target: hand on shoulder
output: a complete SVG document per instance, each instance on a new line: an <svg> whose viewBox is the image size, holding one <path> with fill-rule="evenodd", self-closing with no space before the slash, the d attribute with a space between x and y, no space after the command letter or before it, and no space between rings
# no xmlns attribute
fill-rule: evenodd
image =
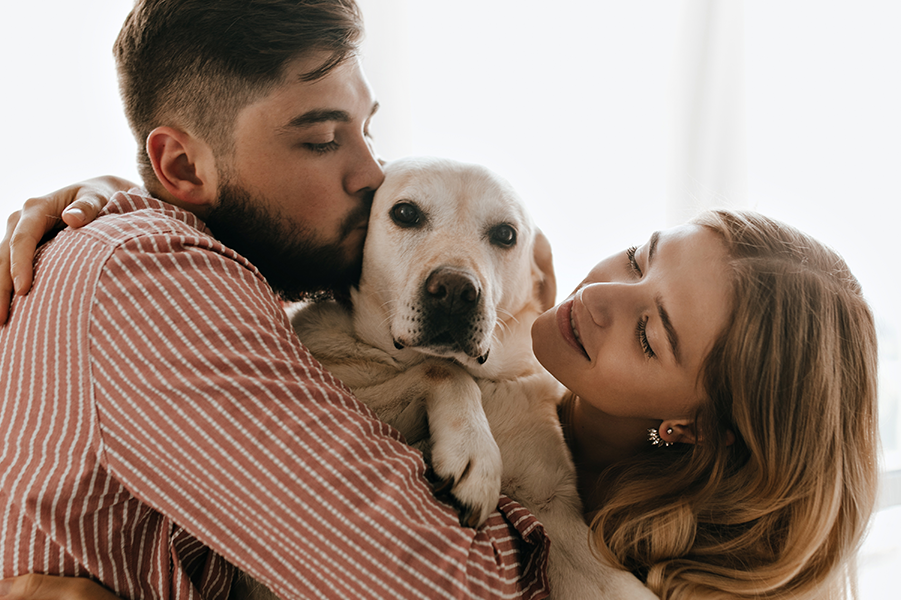
<svg viewBox="0 0 901 600"><path fill-rule="evenodd" d="M83 226L94 220L116 191L126 191L136 186L129 181L113 176L101 176L62 188L50 194L29 199L20 211L16 211L8 218L6 234L0 243L0 326L7 321L13 294L24 295L30 290L33 280L33 259L37 246L47 233L68 226L75 228Z"/></svg>

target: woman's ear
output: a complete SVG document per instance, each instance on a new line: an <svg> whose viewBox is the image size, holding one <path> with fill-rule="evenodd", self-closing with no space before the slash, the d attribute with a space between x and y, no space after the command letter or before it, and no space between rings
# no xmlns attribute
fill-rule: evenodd
<svg viewBox="0 0 901 600"><path fill-rule="evenodd" d="M218 196L218 172L214 154L207 143L187 133L168 126L156 127L147 137L146 148L158 181L176 204L195 212L201 212L214 204Z"/></svg>
<svg viewBox="0 0 901 600"><path fill-rule="evenodd" d="M698 442L698 437L695 432L694 422L682 420L669 420L662 423L659 429L660 438L665 442L670 443L681 443L694 444Z"/></svg>
<svg viewBox="0 0 901 600"><path fill-rule="evenodd" d="M703 443L703 436L699 435L696 429L694 422L686 420L669 420L662 423L659 430L660 437L663 441L671 443L681 443L694 444ZM734 433L730 430L726 430L726 445L732 445L735 441Z"/></svg>

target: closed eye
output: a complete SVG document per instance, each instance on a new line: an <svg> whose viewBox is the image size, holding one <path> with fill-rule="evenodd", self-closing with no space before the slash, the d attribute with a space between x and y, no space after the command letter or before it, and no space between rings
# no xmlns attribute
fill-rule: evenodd
<svg viewBox="0 0 901 600"><path fill-rule="evenodd" d="M332 141L324 143L307 143L303 146L315 153L320 154L326 154L330 152L334 151L338 149L339 145L334 139Z"/></svg>
<svg viewBox="0 0 901 600"><path fill-rule="evenodd" d="M636 259L636 255L638 248L637 246L631 246L626 252L628 263L628 267L630 271L638 277L642 277L642 272L638 264Z"/></svg>
<svg viewBox="0 0 901 600"><path fill-rule="evenodd" d="M644 354L649 358L655 358L656 354L650 344L648 339L646 330L648 321L648 317L643 317L638 322L636 330L636 336Z"/></svg>

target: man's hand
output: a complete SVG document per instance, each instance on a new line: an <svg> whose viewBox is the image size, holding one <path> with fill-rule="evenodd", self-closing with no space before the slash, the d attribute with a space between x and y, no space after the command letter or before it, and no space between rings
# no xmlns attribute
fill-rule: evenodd
<svg viewBox="0 0 901 600"><path fill-rule="evenodd" d="M67 225L76 228L92 222L116 191L126 191L136 186L129 181L111 176L103 176L65 187L48 195L29 199L21 211L17 211L8 218L6 234L0 244L0 326L7 321L12 294L24 295L30 290L33 279L33 259L37 246L46 234Z"/></svg>
<svg viewBox="0 0 901 600"><path fill-rule="evenodd" d="M119 600L117 596L102 586L88 579L72 577L61 577L32 574L0 580L0 599L5 600Z"/></svg>

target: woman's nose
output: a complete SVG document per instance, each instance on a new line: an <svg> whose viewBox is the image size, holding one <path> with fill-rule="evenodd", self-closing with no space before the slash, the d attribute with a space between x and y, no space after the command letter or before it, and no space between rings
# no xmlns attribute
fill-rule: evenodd
<svg viewBox="0 0 901 600"><path fill-rule="evenodd" d="M636 303L634 285L612 282L610 283L596 283L586 286L580 290L581 302L585 307L591 319L597 326L608 328L613 324L619 315L623 314L626 308Z"/></svg>

